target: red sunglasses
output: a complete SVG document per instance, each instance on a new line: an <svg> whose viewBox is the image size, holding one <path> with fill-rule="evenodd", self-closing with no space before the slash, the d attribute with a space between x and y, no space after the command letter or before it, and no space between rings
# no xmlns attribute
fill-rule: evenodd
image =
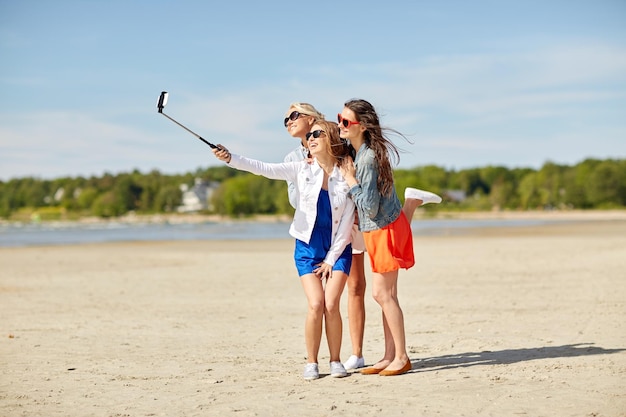
<svg viewBox="0 0 626 417"><path fill-rule="evenodd" d="M353 125L357 125L361 123L359 122L357 122L346 119L341 116L341 114L336 115L338 119L338 123L343 125L346 128L348 128Z"/></svg>

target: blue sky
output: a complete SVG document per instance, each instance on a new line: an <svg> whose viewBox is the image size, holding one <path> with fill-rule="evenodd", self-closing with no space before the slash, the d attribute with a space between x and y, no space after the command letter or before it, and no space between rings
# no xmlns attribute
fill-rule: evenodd
<svg viewBox="0 0 626 417"><path fill-rule="evenodd" d="M207 146L156 112L156 100L163 89L170 93L166 113L212 142L225 144L231 151L266 161L279 161L298 143L285 132L281 122L291 101L307 101L333 120L348 98L365 98L375 105L384 124L405 133L413 143L395 140L402 149L400 168L434 164L451 170L490 165L539 168L547 161L572 165L588 158L626 158L626 0L424 1L319 1L315 2L239 1L68 1L0 0L0 180L29 176L48 179L157 169L167 174L188 172L218 164Z"/></svg>

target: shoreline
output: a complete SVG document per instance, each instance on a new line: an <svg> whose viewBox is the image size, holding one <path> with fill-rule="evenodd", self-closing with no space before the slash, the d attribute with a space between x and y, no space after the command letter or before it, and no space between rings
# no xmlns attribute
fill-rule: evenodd
<svg viewBox="0 0 626 417"><path fill-rule="evenodd" d="M24 222L26 221L11 221L0 219L0 226L9 226L31 224L53 225L92 224L192 224L212 222L221 222L242 223L246 222L269 223L278 223L291 222L293 216L287 215L257 215L246 217L234 217L210 214L153 214L147 215L131 213L123 216L112 218L85 217L74 220L47 220ZM626 220L626 209L622 210L615 209L609 210L559 210L515 211L494 211L472 212L442 211L431 212L417 209L412 221L427 220L517 220L543 220L586 221L609 220Z"/></svg>
<svg viewBox="0 0 626 417"><path fill-rule="evenodd" d="M261 216L253 218L236 219L199 215L166 217L162 216L135 216L120 219L75 221L71 222L47 222L0 224L0 249L24 247L44 247L66 245L102 244L120 242L230 241L291 240L288 230L291 219L283 216ZM423 210L411 223L414 240L425 238L447 238L465 236L518 236L536 234L566 234L571 229L593 228L600 230L623 227L626 223L626 211L594 212L472 213L444 213L439 216L427 215Z"/></svg>

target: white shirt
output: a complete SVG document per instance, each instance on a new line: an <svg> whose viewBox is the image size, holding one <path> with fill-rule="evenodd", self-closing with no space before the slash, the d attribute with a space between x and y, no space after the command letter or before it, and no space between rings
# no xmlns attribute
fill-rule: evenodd
<svg viewBox="0 0 626 417"><path fill-rule="evenodd" d="M317 215L317 203L324 179L324 172L315 159L310 163L306 161L277 163L268 163L251 159L235 154L231 154L230 166L272 179L280 179L290 181L295 184L297 192L296 210L289 232L291 236L308 244L310 240ZM351 241L351 233L354 220L354 204L349 195L349 186L340 174L339 168L335 166L328 178L328 193L330 201L332 218L331 247L326 256L324 262L333 266L346 247Z"/></svg>
<svg viewBox="0 0 626 417"><path fill-rule="evenodd" d="M307 148L301 145L300 145L284 157L284 162L298 162L308 158L309 157L309 153ZM289 201L291 206L295 208L298 199L297 190L294 182L287 181L288 189L288 195Z"/></svg>

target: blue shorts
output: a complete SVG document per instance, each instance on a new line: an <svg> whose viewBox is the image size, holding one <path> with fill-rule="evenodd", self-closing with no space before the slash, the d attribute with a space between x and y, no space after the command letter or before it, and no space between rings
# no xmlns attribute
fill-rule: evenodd
<svg viewBox="0 0 626 417"><path fill-rule="evenodd" d="M332 238L332 216L330 202L327 190L321 190L317 204L317 216L310 240L308 244L302 241L296 239L294 254L295 264L300 276L311 273L318 268L318 265L323 262L331 246ZM348 244L338 259L333 267L333 271L341 271L349 275L352 259L352 246Z"/></svg>
<svg viewBox="0 0 626 417"><path fill-rule="evenodd" d="M294 255L296 268L297 268L299 276L312 273L317 269L319 264L324 261L327 251L319 251L319 253L312 248L310 244L308 245L300 240L296 240ZM335 263L332 269L334 271L341 271L349 275L352 261L352 248L349 243Z"/></svg>

